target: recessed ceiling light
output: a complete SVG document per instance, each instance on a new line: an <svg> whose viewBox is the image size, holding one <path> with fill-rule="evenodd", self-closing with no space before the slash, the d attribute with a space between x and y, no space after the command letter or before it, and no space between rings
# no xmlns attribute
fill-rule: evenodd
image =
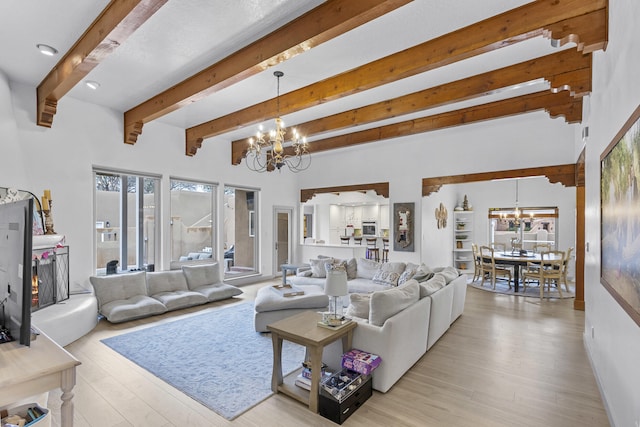
<svg viewBox="0 0 640 427"><path fill-rule="evenodd" d="M44 44L37 44L37 47L41 53L48 56L52 56L58 53L58 50L48 45Z"/></svg>
<svg viewBox="0 0 640 427"><path fill-rule="evenodd" d="M98 82L89 80L85 82L86 86L93 90L99 89L100 85Z"/></svg>

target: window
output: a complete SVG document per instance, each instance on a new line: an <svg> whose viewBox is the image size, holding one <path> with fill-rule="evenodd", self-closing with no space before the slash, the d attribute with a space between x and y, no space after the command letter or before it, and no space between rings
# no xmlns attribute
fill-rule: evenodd
<svg viewBox="0 0 640 427"><path fill-rule="evenodd" d="M258 190L226 186L224 190L224 229L223 233L224 239L224 264L225 278L239 277L258 273L259 223Z"/></svg>
<svg viewBox="0 0 640 427"><path fill-rule="evenodd" d="M159 215L159 177L147 176L108 171L94 171L95 183L96 268L98 274L108 274L120 271L143 269L153 270L159 250L159 231L156 226Z"/></svg>
<svg viewBox="0 0 640 427"><path fill-rule="evenodd" d="M509 208L489 208L490 242L503 243L510 249L512 238L522 242L524 250L533 250L535 245L541 243L549 244L552 249L556 249L556 223L558 216L558 207L546 207L518 208L511 207Z"/></svg>
<svg viewBox="0 0 640 427"><path fill-rule="evenodd" d="M210 262L212 258L217 259L216 252L215 211L217 186L214 184L171 179L170 183L171 229L171 263L175 263L199 261Z"/></svg>

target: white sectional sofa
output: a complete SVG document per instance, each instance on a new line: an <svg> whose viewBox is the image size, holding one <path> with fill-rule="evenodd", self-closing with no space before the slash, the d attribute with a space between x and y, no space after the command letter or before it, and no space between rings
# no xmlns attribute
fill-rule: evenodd
<svg viewBox="0 0 640 427"><path fill-rule="evenodd" d="M424 355L449 328L452 323L463 313L466 295L467 275L461 275L452 267L431 269L423 264L379 263L378 268L383 272L369 271L376 265L356 259L356 266L365 265L372 268L358 273L348 281L350 303L346 314L359 323L353 334L353 347L379 355L383 362L373 373L373 388L381 392L386 392ZM306 268L300 270L291 282L301 287L311 283L323 287L324 278L311 276ZM334 369L339 365L341 350L340 345L330 345L325 351L323 359ZM403 275L406 280L397 286L384 284L385 279L396 283ZM370 277L383 278L376 281Z"/></svg>
<svg viewBox="0 0 640 427"><path fill-rule="evenodd" d="M197 305L228 298L241 294L241 290L234 286L221 282L219 268L217 263L193 266L183 266L181 270L175 270L147 273L143 271L133 273L103 276L93 276L89 278L94 289L98 304L98 312L112 323L118 323Z"/></svg>

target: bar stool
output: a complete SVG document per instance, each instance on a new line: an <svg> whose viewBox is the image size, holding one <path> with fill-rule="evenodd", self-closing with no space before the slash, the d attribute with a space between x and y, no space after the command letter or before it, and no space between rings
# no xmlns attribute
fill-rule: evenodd
<svg viewBox="0 0 640 427"><path fill-rule="evenodd" d="M349 245L350 241L350 236L340 236L341 244L348 245Z"/></svg>
<svg viewBox="0 0 640 427"><path fill-rule="evenodd" d="M366 241L367 244L366 249L366 258L368 259L372 259L376 261L379 261L379 249L377 246L377 238L367 238Z"/></svg>
<svg viewBox="0 0 640 427"><path fill-rule="evenodd" d="M353 238L355 246L356 245L362 245L362 238L361 236L357 236Z"/></svg>
<svg viewBox="0 0 640 427"><path fill-rule="evenodd" d="M388 262L389 244L389 239L387 238L383 238L382 240L383 244L382 257L382 262Z"/></svg>

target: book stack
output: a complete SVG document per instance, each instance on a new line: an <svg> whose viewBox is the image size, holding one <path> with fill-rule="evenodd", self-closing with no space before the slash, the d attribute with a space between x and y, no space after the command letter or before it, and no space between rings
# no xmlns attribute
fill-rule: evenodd
<svg viewBox="0 0 640 427"><path fill-rule="evenodd" d="M303 368L300 374L296 377L295 384L300 387L310 391L311 387L311 378L312 374L310 362L306 361L302 363ZM322 375L320 379L321 383L325 378L331 377L331 373L326 372L325 370L327 366L323 363L321 369Z"/></svg>

